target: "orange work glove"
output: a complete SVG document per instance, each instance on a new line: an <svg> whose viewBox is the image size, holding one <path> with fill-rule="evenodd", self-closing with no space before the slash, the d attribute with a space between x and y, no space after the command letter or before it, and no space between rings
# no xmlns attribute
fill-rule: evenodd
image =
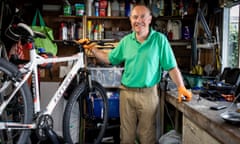
<svg viewBox="0 0 240 144"><path fill-rule="evenodd" d="M77 41L76 42L83 45L83 48L87 50L92 50L92 48L94 48L97 44L95 42L91 42L89 39L85 38L86 39L81 39Z"/></svg>
<svg viewBox="0 0 240 144"><path fill-rule="evenodd" d="M91 50L98 44L94 43L91 43L83 45L83 48L89 50Z"/></svg>
<svg viewBox="0 0 240 144"><path fill-rule="evenodd" d="M86 44L90 43L90 40L87 38L83 38L85 39L80 39L76 41L78 44Z"/></svg>
<svg viewBox="0 0 240 144"><path fill-rule="evenodd" d="M184 86L180 86L179 88L178 86L178 102L182 102L183 96L185 97L186 101L190 101L192 98L192 93L185 88Z"/></svg>

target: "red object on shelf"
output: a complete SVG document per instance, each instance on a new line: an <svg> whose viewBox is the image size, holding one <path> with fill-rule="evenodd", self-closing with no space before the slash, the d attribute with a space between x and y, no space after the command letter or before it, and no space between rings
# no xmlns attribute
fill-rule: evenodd
<svg viewBox="0 0 240 144"><path fill-rule="evenodd" d="M99 4L99 8L102 9L106 9L108 5L107 4L107 0L100 0Z"/></svg>

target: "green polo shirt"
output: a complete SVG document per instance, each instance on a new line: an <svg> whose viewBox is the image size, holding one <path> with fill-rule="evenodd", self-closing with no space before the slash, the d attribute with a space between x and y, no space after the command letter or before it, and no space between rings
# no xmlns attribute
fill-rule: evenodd
<svg viewBox="0 0 240 144"><path fill-rule="evenodd" d="M111 64L115 65L119 64L124 63L124 71L122 77L121 83L126 86L129 87L141 88L146 87L151 87L158 83L161 79L162 69L169 70L177 66L176 60L174 54L168 41L166 37L161 33L155 31L155 30L151 29L148 38L142 43L138 42L135 36L136 35L135 31L129 34L122 38L118 45L109 53L108 57Z"/></svg>

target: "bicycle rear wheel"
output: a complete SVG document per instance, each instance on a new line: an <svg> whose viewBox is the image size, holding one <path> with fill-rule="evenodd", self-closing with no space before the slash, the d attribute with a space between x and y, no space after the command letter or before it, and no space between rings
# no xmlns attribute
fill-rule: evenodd
<svg viewBox="0 0 240 144"><path fill-rule="evenodd" d="M32 122L33 110L33 102L30 90L27 84L25 82L16 94L7 105L0 116L0 123L9 122L13 122L19 124L29 124ZM16 87L18 84L18 82L21 77L19 75L20 73L15 65L12 64L0 57L0 105L7 100L12 92ZM7 125L6 124L6 128L2 129L0 129L0 143L3 144L26 144L29 139L30 131L31 130L23 129L14 129L12 125L11 127ZM17 79L16 76L19 76L19 79Z"/></svg>
<svg viewBox="0 0 240 144"><path fill-rule="evenodd" d="M63 127L63 135L66 143L77 144L75 143L81 144L92 143L96 144L100 143L104 135L106 127L107 127L108 115L108 101L105 90L104 89L101 85L96 82L92 81L93 89L90 91L89 87L83 82L78 86L76 88L73 92L66 106L64 114ZM97 103L102 106L101 107L100 114L95 108L97 104Z"/></svg>

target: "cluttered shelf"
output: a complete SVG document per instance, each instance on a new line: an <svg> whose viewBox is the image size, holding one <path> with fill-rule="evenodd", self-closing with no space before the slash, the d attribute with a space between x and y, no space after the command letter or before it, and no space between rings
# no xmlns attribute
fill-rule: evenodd
<svg viewBox="0 0 240 144"><path fill-rule="evenodd" d="M64 15L60 15L57 17L65 19L82 19L84 17L82 16L78 16L72 15L68 16Z"/></svg>
<svg viewBox="0 0 240 144"><path fill-rule="evenodd" d="M127 19L125 20L129 19L129 17L119 16L78 16L72 15L68 16L64 15L59 15L60 18L73 19L83 19L81 18L86 17L88 19L95 19L95 20L99 19L103 20L102 19L106 20L107 19L112 20L117 19L115 20L122 19Z"/></svg>
<svg viewBox="0 0 240 144"><path fill-rule="evenodd" d="M164 16L154 17L154 21L155 19L158 20L156 19L165 20L194 20L195 18L195 16L191 15L187 15L183 16Z"/></svg>
<svg viewBox="0 0 240 144"><path fill-rule="evenodd" d="M93 19L97 20L98 19L102 19L107 20L105 19L113 20L117 20L121 19L125 20L123 19L128 20L129 18L130 17L118 16L87 16L87 19Z"/></svg>

